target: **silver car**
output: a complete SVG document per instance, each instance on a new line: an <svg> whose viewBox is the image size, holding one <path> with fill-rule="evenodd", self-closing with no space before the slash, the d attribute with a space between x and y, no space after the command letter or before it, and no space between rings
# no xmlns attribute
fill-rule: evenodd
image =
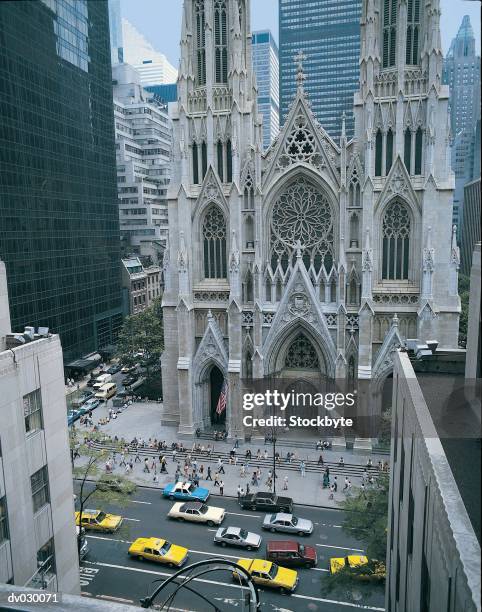
<svg viewBox="0 0 482 612"><path fill-rule="evenodd" d="M225 528L219 528L216 533L213 541L223 546L229 545L247 549L247 550L258 549L260 546L262 539L260 535L253 533L237 527L229 527Z"/></svg>
<svg viewBox="0 0 482 612"><path fill-rule="evenodd" d="M313 524L311 520L299 518L291 514L283 513L279 513L275 514L267 514L264 519L263 524L263 528L271 531L272 532L282 532L295 533L299 535L308 535L312 533L313 529Z"/></svg>

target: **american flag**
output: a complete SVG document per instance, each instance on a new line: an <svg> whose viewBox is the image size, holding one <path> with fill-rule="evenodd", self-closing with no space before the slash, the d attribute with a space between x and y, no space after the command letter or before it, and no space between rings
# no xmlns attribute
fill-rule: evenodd
<svg viewBox="0 0 482 612"><path fill-rule="evenodd" d="M227 387L226 382L224 379L223 383L219 397L216 409L216 414L221 415L226 408L227 394Z"/></svg>

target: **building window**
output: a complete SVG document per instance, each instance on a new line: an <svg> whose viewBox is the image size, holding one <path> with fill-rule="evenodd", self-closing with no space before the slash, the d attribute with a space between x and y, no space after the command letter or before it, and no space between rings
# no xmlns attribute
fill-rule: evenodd
<svg viewBox="0 0 482 612"><path fill-rule="evenodd" d="M224 175L223 160L224 156L223 145L221 141L218 141L216 146L217 152L217 160L218 174L221 181L222 182L224 182Z"/></svg>
<svg viewBox="0 0 482 612"><path fill-rule="evenodd" d="M35 513L46 504L50 502L48 479L48 474L47 467L45 466L31 476L31 483L33 506L34 513Z"/></svg>
<svg viewBox="0 0 482 612"><path fill-rule="evenodd" d="M253 376L252 367L252 356L249 350L246 354L245 364L245 368L246 378L250 380Z"/></svg>
<svg viewBox="0 0 482 612"><path fill-rule="evenodd" d="M419 127L416 132L415 137L415 165L414 174L418 175L422 174L422 161L423 139L423 133L421 128Z"/></svg>
<svg viewBox="0 0 482 612"><path fill-rule="evenodd" d="M395 65L396 57L396 35L397 13L397 0L384 0L383 11L383 68L391 67Z"/></svg>
<svg viewBox="0 0 482 612"><path fill-rule="evenodd" d="M409 256L411 225L410 214L407 208L402 202L395 199L387 208L383 217L382 228L383 243L382 248L382 279L387 280L407 280L409 276Z"/></svg>
<svg viewBox="0 0 482 612"><path fill-rule="evenodd" d="M205 216L202 229L203 237L204 263L204 278L227 278L226 251L226 223L223 215L221 211L217 206L213 205L208 210Z"/></svg>
<svg viewBox="0 0 482 612"><path fill-rule="evenodd" d="M215 50L215 75L216 83L227 84L227 19L226 0L215 0L214 9L214 28Z"/></svg>
<svg viewBox="0 0 482 612"><path fill-rule="evenodd" d="M357 170L356 171L356 167L353 171L352 176L350 181L349 192L349 206L354 207L359 207L361 204L361 192L360 183Z"/></svg>
<svg viewBox="0 0 482 612"><path fill-rule="evenodd" d="M25 425L26 434L31 434L42 429L43 428L42 405L40 388L23 397L23 402Z"/></svg>
<svg viewBox="0 0 482 612"><path fill-rule="evenodd" d="M196 36L196 50L197 76L198 86L202 86L206 84L206 62L205 39L205 15L204 0L196 0L195 5Z"/></svg>
<svg viewBox="0 0 482 612"><path fill-rule="evenodd" d="M192 157L193 179L193 183L195 184L199 184L199 180L198 153L198 148L196 143L193 143L192 148Z"/></svg>
<svg viewBox="0 0 482 612"><path fill-rule="evenodd" d="M419 62L419 43L420 21L420 0L408 0L407 9L407 26L406 49L406 65L417 65Z"/></svg>
<svg viewBox="0 0 482 612"><path fill-rule="evenodd" d="M7 505L6 496L3 496L0 500L0 545L4 541L9 539L8 518L7 509Z"/></svg>
<svg viewBox="0 0 482 612"><path fill-rule="evenodd" d="M231 140L228 139L227 143L226 144L226 157L227 175L227 179L226 179L228 183L232 182L232 147Z"/></svg>
<svg viewBox="0 0 482 612"><path fill-rule="evenodd" d="M202 178L203 180L207 172L207 146L206 142L202 142L201 149L202 172Z"/></svg>
<svg viewBox="0 0 482 612"><path fill-rule="evenodd" d="M379 128L376 134L375 145L375 176L382 176L382 156L383 138L382 133Z"/></svg>
<svg viewBox="0 0 482 612"><path fill-rule="evenodd" d="M389 172L392 165L393 157L393 131L389 128L386 135L386 148L385 173L387 176Z"/></svg>
<svg viewBox="0 0 482 612"><path fill-rule="evenodd" d="M350 245L349 243L350 248L359 248L359 218L357 213L350 215Z"/></svg>
<svg viewBox="0 0 482 612"><path fill-rule="evenodd" d="M306 369L319 370L319 363L317 354L310 341L303 334L299 334L288 349L285 360L285 367L295 369Z"/></svg>
<svg viewBox="0 0 482 612"><path fill-rule="evenodd" d="M48 542L37 551L37 562L38 572L34 580L39 584L37 585L33 584L30 586L37 586L37 588L46 588L49 581L56 573L55 556L54 540L52 537Z"/></svg>
<svg viewBox="0 0 482 612"><path fill-rule="evenodd" d="M411 129L407 127L404 134L404 162L407 170L409 174L412 174L411 161L411 152L412 134Z"/></svg>

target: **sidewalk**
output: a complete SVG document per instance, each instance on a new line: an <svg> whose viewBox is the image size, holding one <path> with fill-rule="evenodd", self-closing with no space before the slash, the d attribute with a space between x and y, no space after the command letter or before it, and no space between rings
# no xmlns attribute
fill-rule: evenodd
<svg viewBox="0 0 482 612"><path fill-rule="evenodd" d="M100 428L101 433L130 441L135 437L146 441L150 438L166 442L170 450L163 452L168 460L168 474L159 474L158 453L150 448L140 450L141 462L134 463L134 469L128 477L138 484L162 489L164 485L173 481L176 465L172 460L171 443L179 441L176 428L159 425L162 405L157 403L134 403L115 419ZM313 448L289 449L291 452L296 451L296 460L289 467L283 462L276 466L277 482L277 494L291 496L296 503L335 508L347 497L342 492L345 475L342 468L331 471L331 483L337 475L338 489L333 500L329 499L329 489L322 489L321 483L324 467L320 466L306 471L304 478L296 468L301 460L313 462L317 462L320 452L315 449L313 443ZM242 442L238 451L238 465L230 465L224 460L225 474L220 474L225 484L224 495L236 497L238 484L245 488L249 482L251 491L266 490L267 471L272 468L272 444L249 444ZM361 473L368 457L346 450L343 454L346 465L346 473L352 484L352 493L361 485ZM206 446L209 442L215 453L229 454L233 447L232 442L215 442L204 440L194 440ZM249 476L244 478L240 476L240 466L247 448L250 448L253 455ZM144 459L147 455L156 459L158 483L153 481L154 473L143 473ZM261 463L262 474L259 487L251 487L251 475L256 463ZM337 451L322 451L325 463L337 464L341 454ZM206 470L209 464L213 477L217 467L216 460L197 457L198 467L203 463ZM108 415L109 403L98 407L94 412L94 422ZM263 452L267 450L270 458L266 461L256 462L255 456L258 448ZM213 494L219 494L218 488L201 479L200 486L208 488ZM123 475L125 471L124 467L119 467L120 456L118 453L114 473ZM380 458L383 462L388 457L371 454L370 456L375 466ZM88 433L91 429L76 424L77 431ZM283 490L284 476L288 476L288 490ZM281 457L285 456L288 449L281 446L279 450ZM184 464L184 458L179 457L181 470ZM355 465L359 476L353 476ZM82 460L77 459L76 464L80 465ZM372 468L371 473L376 474L377 470ZM189 452L191 446L186 443Z"/></svg>

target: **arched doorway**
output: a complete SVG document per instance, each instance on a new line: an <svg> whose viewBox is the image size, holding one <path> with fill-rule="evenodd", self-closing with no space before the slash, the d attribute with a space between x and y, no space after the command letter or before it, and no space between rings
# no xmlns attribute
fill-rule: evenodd
<svg viewBox="0 0 482 612"><path fill-rule="evenodd" d="M226 407L221 414L217 414L217 407L223 384L224 378L222 371L214 364L209 374L209 387L210 409L210 415L211 425L215 427L224 426L226 421Z"/></svg>

